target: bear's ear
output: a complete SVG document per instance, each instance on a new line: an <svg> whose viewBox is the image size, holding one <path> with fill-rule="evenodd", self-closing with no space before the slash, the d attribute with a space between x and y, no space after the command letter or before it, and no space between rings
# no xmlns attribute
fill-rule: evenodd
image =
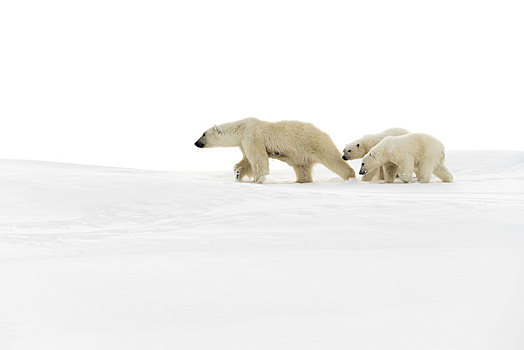
<svg viewBox="0 0 524 350"><path fill-rule="evenodd" d="M214 129L219 135L223 135L224 133L218 126L214 125Z"/></svg>
<svg viewBox="0 0 524 350"><path fill-rule="evenodd" d="M358 149L360 146L359 142L356 146L357 146Z"/></svg>

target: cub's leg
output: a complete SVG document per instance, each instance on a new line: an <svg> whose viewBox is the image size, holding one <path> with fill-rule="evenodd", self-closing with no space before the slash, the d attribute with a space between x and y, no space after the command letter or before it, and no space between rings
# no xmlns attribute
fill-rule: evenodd
<svg viewBox="0 0 524 350"><path fill-rule="evenodd" d="M414 168L414 160L412 157L408 157L408 158L403 160L399 165L398 163L398 173L399 177L404 183L408 183L412 182L412 176Z"/></svg>
<svg viewBox="0 0 524 350"><path fill-rule="evenodd" d="M308 183L313 182L312 172L313 164L306 164L304 165L293 165L293 168L295 172L296 176L296 182L299 183Z"/></svg>
<svg viewBox="0 0 524 350"><path fill-rule="evenodd" d="M362 176L361 180L365 182L371 181L373 180L374 172L370 173L368 173Z"/></svg>
<svg viewBox="0 0 524 350"><path fill-rule="evenodd" d="M381 180L385 180L384 167L385 166L381 166L380 169L379 179Z"/></svg>
<svg viewBox="0 0 524 350"><path fill-rule="evenodd" d="M388 162L383 166L384 168L384 175L385 179L384 179L386 183L392 183L395 181L397 174L398 169L396 165L390 162Z"/></svg>
<svg viewBox="0 0 524 350"><path fill-rule="evenodd" d="M434 169L434 167L433 163L429 162L420 162L415 170L415 173L417 177L418 182L423 183L428 183L430 182L432 173Z"/></svg>
<svg viewBox="0 0 524 350"><path fill-rule="evenodd" d="M376 169L370 172L365 175L362 175L362 181L372 181L378 177L380 177L380 172L382 169L382 167L381 166L379 171L379 169ZM382 178L384 177L383 175Z"/></svg>
<svg viewBox="0 0 524 350"><path fill-rule="evenodd" d="M362 176L362 181L372 181L378 173L378 169L377 169Z"/></svg>
<svg viewBox="0 0 524 350"><path fill-rule="evenodd" d="M453 182L453 176L449 170L443 163L438 163L433 171L434 174L444 182Z"/></svg>

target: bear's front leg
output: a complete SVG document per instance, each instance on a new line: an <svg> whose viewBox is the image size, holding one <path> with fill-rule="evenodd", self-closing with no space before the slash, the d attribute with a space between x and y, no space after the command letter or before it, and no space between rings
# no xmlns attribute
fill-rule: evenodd
<svg viewBox="0 0 524 350"><path fill-rule="evenodd" d="M265 179L265 176L269 174L269 164L267 156L266 159L259 159L252 164L252 168L254 169L253 174L253 182L256 183L263 183Z"/></svg>
<svg viewBox="0 0 524 350"><path fill-rule="evenodd" d="M390 162L388 162L383 166L384 170L384 179L386 183L392 183L395 181L397 174L397 166L394 164Z"/></svg>
<svg viewBox="0 0 524 350"><path fill-rule="evenodd" d="M245 176L249 177L253 177L253 173L251 165L246 157L244 157L241 161L234 166L234 170L235 180L240 182Z"/></svg>
<svg viewBox="0 0 524 350"><path fill-rule="evenodd" d="M381 166L379 172L379 179L381 180L385 180L384 166Z"/></svg>
<svg viewBox="0 0 524 350"><path fill-rule="evenodd" d="M414 162L412 158L404 160L400 165L399 163L398 171L398 175L402 182L406 183L410 183L413 181L412 176L414 169Z"/></svg>
<svg viewBox="0 0 524 350"><path fill-rule="evenodd" d="M361 180L366 182L369 181L373 181L373 180L378 173L380 171L377 169L372 171L371 171L366 174L362 176Z"/></svg>
<svg viewBox="0 0 524 350"><path fill-rule="evenodd" d="M251 137L242 142L242 146L244 150L246 158L247 158L251 166L253 174L253 183L263 183L265 176L269 174L269 160L267 152L265 147L263 143L254 139L255 138Z"/></svg>

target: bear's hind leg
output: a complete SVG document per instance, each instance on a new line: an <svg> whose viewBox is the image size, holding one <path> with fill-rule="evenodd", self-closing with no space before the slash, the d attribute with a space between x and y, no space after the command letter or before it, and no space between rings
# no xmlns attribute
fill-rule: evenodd
<svg viewBox="0 0 524 350"><path fill-rule="evenodd" d="M431 179L431 174L432 174L431 170L428 171L426 167L422 167L422 169L418 169L416 172L417 181L421 183L429 183Z"/></svg>
<svg viewBox="0 0 524 350"><path fill-rule="evenodd" d="M433 171L434 174L444 182L453 182L453 176L451 173L443 163L442 163L437 164L437 165Z"/></svg>
<svg viewBox="0 0 524 350"><path fill-rule="evenodd" d="M293 168L295 172L296 176L296 182L299 183L309 183L313 182L312 171L313 164L307 164L305 165L293 165Z"/></svg>
<svg viewBox="0 0 524 350"><path fill-rule="evenodd" d="M435 166L433 162L428 162L421 161L418 165L414 170L417 178L417 181L421 183L429 183L431 179L431 176L434 170Z"/></svg>
<svg viewBox="0 0 524 350"><path fill-rule="evenodd" d="M385 171L384 166L381 166L379 172L380 172L379 175L379 179L381 180L385 180Z"/></svg>

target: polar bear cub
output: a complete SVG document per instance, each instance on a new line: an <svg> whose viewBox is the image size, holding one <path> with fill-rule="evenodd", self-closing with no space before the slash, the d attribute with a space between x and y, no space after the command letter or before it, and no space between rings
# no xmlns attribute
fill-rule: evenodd
<svg viewBox="0 0 524 350"><path fill-rule="evenodd" d="M443 144L431 135L417 133L398 136L389 136L385 138L374 147L364 156L359 174L364 175L382 166L385 167L385 181L389 183L394 182L396 173L404 183L412 182L412 174L414 170L418 181L422 183L427 183L431 180L431 175L434 174L444 182L453 182L453 176L444 164L445 156L445 152Z"/></svg>
<svg viewBox="0 0 524 350"><path fill-rule="evenodd" d="M311 124L295 121L266 122L253 118L249 118L212 127L205 132L195 143L198 148L217 147L239 147L243 155L243 159L234 166L235 176L239 182L246 176L253 177L253 182L260 183L264 182L264 176L269 174L269 158L277 159L287 163L294 169L297 182L302 183L313 182L312 169L315 163L320 163L341 177L345 180L355 177L355 172L347 163L343 161L337 148L329 136Z"/></svg>
<svg viewBox="0 0 524 350"><path fill-rule="evenodd" d="M392 128L382 131L381 133L364 135L364 136L346 145L346 146L343 150L343 159L348 160L359 159L369 152L371 148L377 145L383 139L388 136L398 136L410 133L406 130L401 128ZM380 175L380 179L384 179L384 170L382 166L374 171L368 173L362 177L362 181L371 181L376 176Z"/></svg>

